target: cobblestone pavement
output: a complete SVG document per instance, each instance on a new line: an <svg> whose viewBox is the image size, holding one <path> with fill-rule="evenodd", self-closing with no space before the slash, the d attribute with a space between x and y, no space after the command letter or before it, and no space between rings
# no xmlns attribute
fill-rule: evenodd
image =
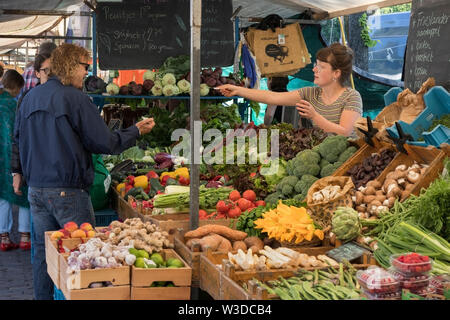
<svg viewBox="0 0 450 320"><path fill-rule="evenodd" d="M24 251L20 249L4 252L0 251L0 300L33 300L33 295L32 272L30 251ZM17 225L18 211L14 209L13 214L14 219L13 230L11 236L12 241L19 244L20 236L17 230L18 226Z"/></svg>

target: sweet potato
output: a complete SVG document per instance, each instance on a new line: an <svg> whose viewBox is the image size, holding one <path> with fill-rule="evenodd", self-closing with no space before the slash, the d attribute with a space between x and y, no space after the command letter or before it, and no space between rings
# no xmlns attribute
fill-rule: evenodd
<svg viewBox="0 0 450 320"><path fill-rule="evenodd" d="M234 230L228 227L220 225L206 225L198 228L194 230L188 232L184 234L185 239L194 238L201 238L211 233L215 233L224 237L231 241L238 241L243 240L248 236L245 232Z"/></svg>
<svg viewBox="0 0 450 320"><path fill-rule="evenodd" d="M217 249L217 251L222 252L229 252L233 250L233 248L230 241L227 239L221 236L222 240L220 244Z"/></svg>
<svg viewBox="0 0 450 320"><path fill-rule="evenodd" d="M248 248L255 247L256 247L256 251L255 248L251 251L257 253L258 252L264 248L264 242L258 237L254 236L252 237L246 237L248 238L244 239L244 242Z"/></svg>
<svg viewBox="0 0 450 320"><path fill-rule="evenodd" d="M233 246L233 251L238 251L236 250L240 249L244 251L248 250L247 249L247 246L244 241L234 241Z"/></svg>
<svg viewBox="0 0 450 320"><path fill-rule="evenodd" d="M209 235L208 235L199 240L200 246L201 244L202 251L206 251L207 248L209 248L213 251L216 251L222 242L223 237L220 236L216 234L211 234Z"/></svg>

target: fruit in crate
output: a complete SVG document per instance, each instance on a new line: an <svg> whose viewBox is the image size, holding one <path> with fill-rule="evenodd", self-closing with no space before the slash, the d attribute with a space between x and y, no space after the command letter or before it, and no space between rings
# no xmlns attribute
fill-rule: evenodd
<svg viewBox="0 0 450 320"><path fill-rule="evenodd" d="M64 224L64 229L71 233L74 231L78 229L78 225L75 222L71 221Z"/></svg>
<svg viewBox="0 0 450 320"><path fill-rule="evenodd" d="M81 230L88 231L94 230L94 229L90 223L84 222L86 223L81 224L80 227Z"/></svg>
<svg viewBox="0 0 450 320"><path fill-rule="evenodd" d="M51 240L57 240L61 238L65 238L65 234L60 231L54 231L51 235Z"/></svg>
<svg viewBox="0 0 450 320"><path fill-rule="evenodd" d="M86 238L87 236L85 231L80 229L76 229L78 230L74 230L71 234L71 238Z"/></svg>

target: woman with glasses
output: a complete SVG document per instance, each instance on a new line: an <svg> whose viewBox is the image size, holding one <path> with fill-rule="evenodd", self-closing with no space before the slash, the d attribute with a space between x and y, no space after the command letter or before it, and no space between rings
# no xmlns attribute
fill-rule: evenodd
<svg viewBox="0 0 450 320"><path fill-rule="evenodd" d="M53 283L48 275L45 257L45 231L57 230L63 227L67 222L72 221L79 225L85 222L95 226L95 219L90 196L88 191L94 180L94 167L92 161L92 153L101 154L118 154L135 145L138 137L151 131L155 123L151 117L127 128L113 132L108 127L100 115L97 107L82 90L84 77L86 76L90 58L89 53L86 49L72 44L62 44L52 52L50 63L50 73L47 82L33 89L25 97L17 113L14 133L16 142L20 151L23 175L28 186L28 195L33 221L34 241L33 275L34 295L37 300L51 300L53 296Z"/></svg>
<svg viewBox="0 0 450 320"><path fill-rule="evenodd" d="M313 69L315 87L305 87L298 90L287 92L276 92L252 89L230 85L222 85L217 88L225 96L240 96L255 101L271 105L296 106L300 116L311 120L314 125L322 129L326 132L347 136L355 136L353 127L355 122L362 114L362 100L360 94L355 90L347 86L348 81L352 71L352 67L353 53L351 49L338 43L334 43L328 47L319 50L316 55L317 62Z"/></svg>

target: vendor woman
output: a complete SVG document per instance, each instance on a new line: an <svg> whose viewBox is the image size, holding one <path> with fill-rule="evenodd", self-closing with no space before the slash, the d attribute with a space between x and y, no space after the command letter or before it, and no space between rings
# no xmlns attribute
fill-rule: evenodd
<svg viewBox="0 0 450 320"><path fill-rule="evenodd" d="M314 75L314 82L318 87L304 87L294 91L286 92L276 92L246 88L227 84L217 87L224 96L240 96L250 100L268 104L269 105L296 106L301 117L310 119L314 125L322 129L326 132L347 136L354 136L354 131L353 127L355 122L362 115L362 100L359 92L347 86L352 70L353 51L350 48L338 43L334 43L328 47L320 49L316 55L317 62L315 64L313 69Z"/></svg>

